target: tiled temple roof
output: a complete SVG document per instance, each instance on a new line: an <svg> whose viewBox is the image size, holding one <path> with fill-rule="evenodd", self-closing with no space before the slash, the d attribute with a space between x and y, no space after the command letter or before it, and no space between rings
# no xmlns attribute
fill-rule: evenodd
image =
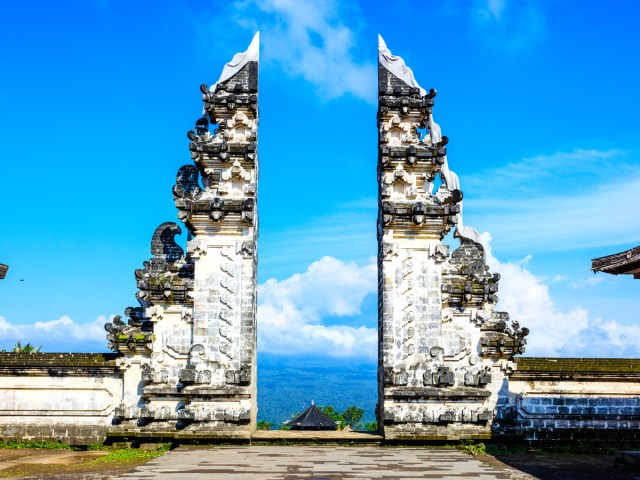
<svg viewBox="0 0 640 480"><path fill-rule="evenodd" d="M308 408L298 416L291 420L285 422L285 425L291 426L294 429L335 429L338 423L318 409L312 402L311 406Z"/></svg>
<svg viewBox="0 0 640 480"><path fill-rule="evenodd" d="M616 275L621 274L633 274L635 279L640 279L640 246L636 247L626 251L598 258L592 260L592 270L595 272L599 271Z"/></svg>

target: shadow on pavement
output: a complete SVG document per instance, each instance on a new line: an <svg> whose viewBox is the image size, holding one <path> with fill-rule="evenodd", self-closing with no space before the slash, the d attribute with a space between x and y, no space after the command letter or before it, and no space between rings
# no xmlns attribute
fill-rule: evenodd
<svg viewBox="0 0 640 480"><path fill-rule="evenodd" d="M640 479L640 466L619 465L615 463L615 455L597 454L574 454L552 453L541 453L539 454L522 454L498 455L494 457L501 462L541 480L625 480Z"/></svg>

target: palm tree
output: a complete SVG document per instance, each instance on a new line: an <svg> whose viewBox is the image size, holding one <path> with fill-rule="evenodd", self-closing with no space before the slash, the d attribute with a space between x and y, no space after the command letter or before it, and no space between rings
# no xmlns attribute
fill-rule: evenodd
<svg viewBox="0 0 640 480"><path fill-rule="evenodd" d="M23 346L19 340L15 345L13 349L14 354L15 353L39 353L41 348L41 346L35 347L35 346L28 343Z"/></svg>

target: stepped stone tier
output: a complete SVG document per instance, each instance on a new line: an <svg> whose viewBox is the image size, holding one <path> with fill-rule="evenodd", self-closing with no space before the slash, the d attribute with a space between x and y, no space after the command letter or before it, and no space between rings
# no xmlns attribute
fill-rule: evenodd
<svg viewBox="0 0 640 480"><path fill-rule="evenodd" d="M188 133L192 163L179 168L173 194L179 218L187 228L189 236L186 254L173 238L182 231L175 223L165 223L156 230L151 243L152 258L136 271L139 306L125 311L129 319L126 324L117 318L106 326L110 348L123 354L119 361L124 371L124 399L116 410L113 433L168 434L179 432L181 436L205 434L209 437L248 438L256 426L256 362L257 196L258 56L259 42L257 33L248 50L235 56L225 67L216 85L201 85L204 115Z"/></svg>
<svg viewBox="0 0 640 480"><path fill-rule="evenodd" d="M516 367L512 356L524 352L524 337L528 332L509 319L508 313L494 311L500 275L489 272L480 238L472 228L462 226L462 194L457 176L449 169L446 153L447 137L441 136L440 127L432 120L436 90L425 91L419 85L401 57L393 56L380 37L378 77L379 97L378 119L379 137L378 181L379 185L378 250L379 280L379 388L378 418L386 440L414 439L428 440L490 437L498 395L506 395L506 375ZM453 227L461 245L451 253L442 240ZM443 181L436 187L438 176Z"/></svg>

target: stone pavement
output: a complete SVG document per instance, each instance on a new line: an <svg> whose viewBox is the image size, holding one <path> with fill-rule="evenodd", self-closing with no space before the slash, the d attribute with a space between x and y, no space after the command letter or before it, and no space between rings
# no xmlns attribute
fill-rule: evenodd
<svg viewBox="0 0 640 480"><path fill-rule="evenodd" d="M162 457L153 460L118 478L125 479L153 480L157 479L172 480L228 479L233 480L302 480L385 479L510 479L510 475L488 466L468 455L453 449L313 446L225 446L221 447L194 448L182 447L172 451Z"/></svg>

